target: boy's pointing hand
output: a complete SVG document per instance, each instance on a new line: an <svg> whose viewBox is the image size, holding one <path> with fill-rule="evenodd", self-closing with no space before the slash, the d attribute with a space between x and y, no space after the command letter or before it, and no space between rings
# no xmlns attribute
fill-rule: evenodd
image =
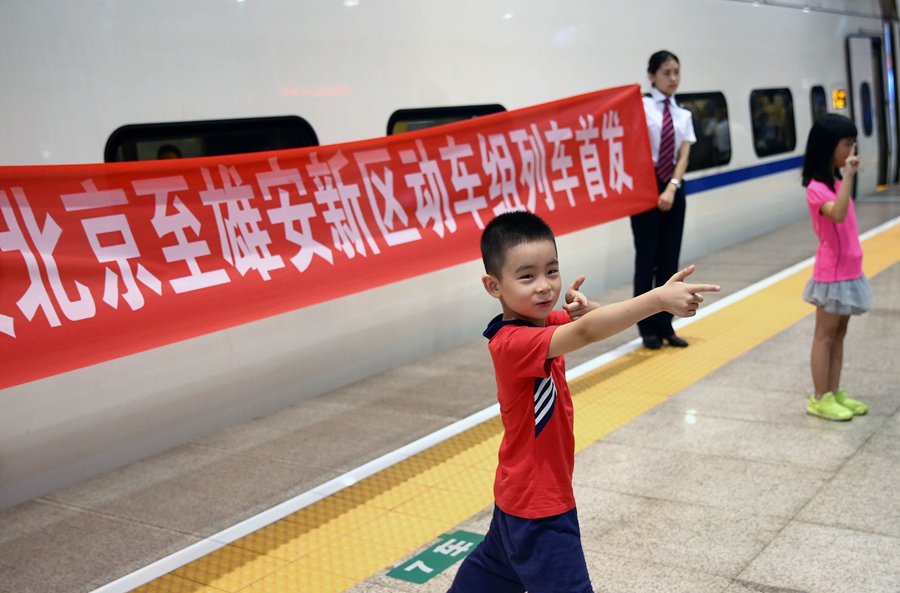
<svg viewBox="0 0 900 593"><path fill-rule="evenodd" d="M571 285L566 292L565 297L565 303L563 307L565 311L569 313L570 317L573 321L581 317L590 310L590 303L586 297L579 289L585 280L585 276L581 275Z"/></svg>
<svg viewBox="0 0 900 593"><path fill-rule="evenodd" d="M683 281L694 272L695 266L691 265L674 274L666 284L660 288L663 308L667 311L680 317L690 317L695 315L699 305L704 299L701 293L708 292L720 292L720 286L707 284L688 284Z"/></svg>

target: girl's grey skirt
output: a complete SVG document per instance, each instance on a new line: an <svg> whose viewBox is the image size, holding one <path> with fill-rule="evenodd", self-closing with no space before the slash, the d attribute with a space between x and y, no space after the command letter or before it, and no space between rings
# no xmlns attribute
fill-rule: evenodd
<svg viewBox="0 0 900 593"><path fill-rule="evenodd" d="M818 282L811 279L806 284L803 294L803 300L816 306L821 307L827 312L834 315L860 315L870 310L873 303L873 295L869 283L864 275L856 279L836 282Z"/></svg>

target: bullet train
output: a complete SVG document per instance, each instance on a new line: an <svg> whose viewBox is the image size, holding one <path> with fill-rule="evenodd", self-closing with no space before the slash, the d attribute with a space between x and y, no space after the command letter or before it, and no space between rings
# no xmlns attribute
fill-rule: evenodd
<svg viewBox="0 0 900 593"><path fill-rule="evenodd" d="M693 112L697 138L686 179L688 203L683 253L684 262L807 216L799 171L807 133L816 116L830 111L851 117L859 127L858 149L862 162L855 193L862 199L898 182L898 106L895 91L897 4L874 0L633 0L460 0L442 3L416 0L156 0L152 3L81 0L6 0L0 4L0 166L83 164L160 158L163 146L173 144L185 157L214 155L201 140L219 133L230 135L218 154L353 142L499 110L515 110L597 90L635 84L647 92L647 58L662 48L680 56L682 77L677 100ZM479 337L497 305L480 287L481 261L470 261L398 282L0 390L0 509L399 365ZM622 218L558 237L564 282L584 273L588 295L630 281L633 253L629 221ZM0 333L0 357L15 365L15 341Z"/></svg>

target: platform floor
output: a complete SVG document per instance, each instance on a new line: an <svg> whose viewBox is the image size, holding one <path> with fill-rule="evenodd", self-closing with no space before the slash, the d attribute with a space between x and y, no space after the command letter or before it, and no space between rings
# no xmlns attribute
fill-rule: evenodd
<svg viewBox="0 0 900 593"><path fill-rule="evenodd" d="M871 405L869 414L842 424L806 416L803 398L811 389L808 358L813 326L812 309L799 298L816 242L806 220L696 260L696 281L721 283L724 291L709 298L700 317L678 330L692 347L651 352L638 347L633 330L567 357L575 403L577 448L575 488L589 569L597 592L742 593L899 593L900 589L900 226L900 196L885 195L856 203L861 232L882 229L865 240L866 268L876 296L876 309L850 322L844 363L845 388ZM463 345L0 512L0 593L108 593L135 590L141 593L302 592L430 593L447 590L458 563L420 584L386 574L459 530L483 535L490 518L492 474L500 432L493 412L494 381L484 339L479 337ZM603 304L629 297L629 285L591 296Z"/></svg>

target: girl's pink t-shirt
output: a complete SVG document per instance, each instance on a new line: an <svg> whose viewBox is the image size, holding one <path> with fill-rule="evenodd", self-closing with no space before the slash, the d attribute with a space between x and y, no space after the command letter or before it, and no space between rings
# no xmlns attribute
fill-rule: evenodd
<svg viewBox="0 0 900 593"><path fill-rule="evenodd" d="M841 180L835 180L835 192L825 184L813 179L807 187L807 200L813 228L821 244L817 247L812 279L819 282L834 282L857 279L863 275L862 266L863 252L860 244L853 200L850 200L846 217L843 223L835 223L821 212L821 206L826 202L835 201L841 186Z"/></svg>

